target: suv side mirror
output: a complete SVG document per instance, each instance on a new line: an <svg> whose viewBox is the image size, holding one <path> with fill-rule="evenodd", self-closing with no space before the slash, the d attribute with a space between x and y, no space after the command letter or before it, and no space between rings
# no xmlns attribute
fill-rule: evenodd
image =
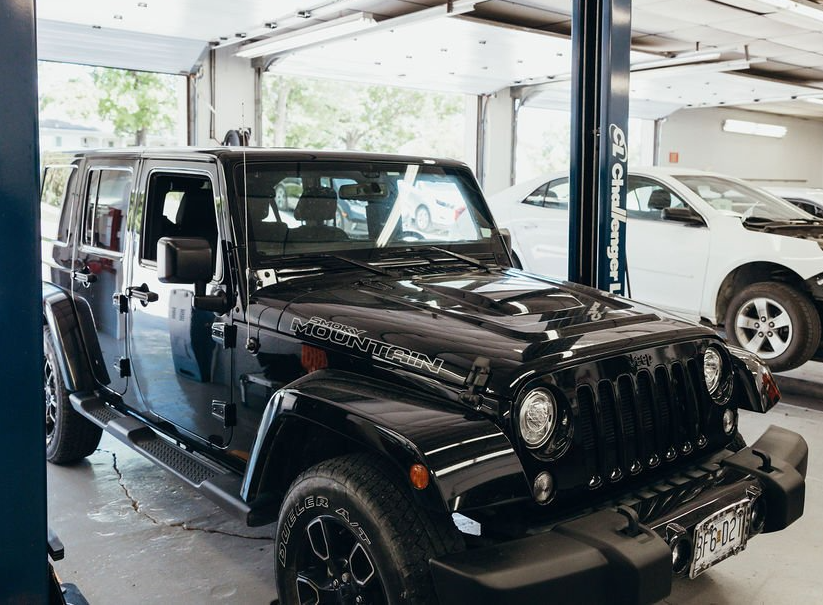
<svg viewBox="0 0 823 605"><path fill-rule="evenodd" d="M192 305L196 308L222 314L226 312L230 307L227 295L222 291L212 295L205 295L206 284L212 279L213 271L213 264L211 247L206 239L195 237L162 237L157 243L157 268L159 281L163 283L186 284L194 284L195 294Z"/></svg>
<svg viewBox="0 0 823 605"><path fill-rule="evenodd" d="M161 283L190 284L195 284L197 289L202 288L202 292L196 292L201 295L205 289L205 284L212 279L212 253L210 245L206 239L193 237L162 237L157 243L157 258L158 278Z"/></svg>
<svg viewBox="0 0 823 605"><path fill-rule="evenodd" d="M662 219L665 220L680 222L694 226L704 226L705 223L701 217L695 213L689 208L664 208L661 212Z"/></svg>

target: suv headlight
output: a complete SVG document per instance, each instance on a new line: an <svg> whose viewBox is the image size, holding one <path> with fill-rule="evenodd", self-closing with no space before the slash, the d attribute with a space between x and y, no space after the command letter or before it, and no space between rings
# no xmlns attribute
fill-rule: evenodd
<svg viewBox="0 0 823 605"><path fill-rule="evenodd" d="M551 393L544 389L539 388L531 391L525 396L521 404L519 414L519 426L521 436L528 447L533 448L539 447L546 443L555 427L557 415L557 404Z"/></svg>
<svg viewBox="0 0 823 605"><path fill-rule="evenodd" d="M703 361L703 368L705 383L710 394L714 395L720 384L723 371L723 361L719 353L713 348L710 347L705 350Z"/></svg>

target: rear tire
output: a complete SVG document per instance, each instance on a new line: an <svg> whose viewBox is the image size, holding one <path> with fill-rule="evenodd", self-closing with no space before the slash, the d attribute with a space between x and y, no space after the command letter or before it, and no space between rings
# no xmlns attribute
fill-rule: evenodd
<svg viewBox="0 0 823 605"><path fill-rule="evenodd" d="M808 297L785 283L777 282L761 282L744 287L731 301L726 312L725 327L728 340L758 355L775 371L783 371L797 367L810 359L820 344L821 332L820 317L814 305Z"/></svg>
<svg viewBox="0 0 823 605"><path fill-rule="evenodd" d="M374 456L358 454L344 456L323 462L307 470L294 481L282 506L275 536L275 562L278 594L282 603L325 602L387 604L427 604L437 602L428 561L432 558L464 549L462 537L448 516L430 513L417 506L408 487L400 483L393 472L374 460Z"/></svg>
<svg viewBox="0 0 823 605"><path fill-rule="evenodd" d="M77 413L71 405L57 362L58 357L53 345L49 328L44 328L44 384L46 415L46 457L49 462L56 464L68 464L82 459L94 452L99 444L102 433L102 429Z"/></svg>

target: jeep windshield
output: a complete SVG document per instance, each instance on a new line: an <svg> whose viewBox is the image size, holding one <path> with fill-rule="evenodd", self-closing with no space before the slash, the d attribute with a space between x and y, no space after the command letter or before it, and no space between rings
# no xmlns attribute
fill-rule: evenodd
<svg viewBox="0 0 823 605"><path fill-rule="evenodd" d="M253 161L233 167L235 207L242 230L247 231L250 259L253 265L266 265L279 257L306 254L344 254L348 251L365 251L400 246L407 248L491 243L492 223L480 192L466 169L426 163L410 164L383 162L349 162L345 161L305 162Z"/></svg>
<svg viewBox="0 0 823 605"><path fill-rule="evenodd" d="M686 186L714 209L727 215L740 217L742 221L760 222L803 221L814 220L812 216L789 203L766 192L736 181L713 176L699 175L681 175L674 177Z"/></svg>

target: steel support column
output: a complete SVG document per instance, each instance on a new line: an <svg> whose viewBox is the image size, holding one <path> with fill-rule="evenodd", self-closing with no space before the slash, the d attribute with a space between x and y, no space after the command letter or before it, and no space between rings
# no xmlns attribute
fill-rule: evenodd
<svg viewBox="0 0 823 605"><path fill-rule="evenodd" d="M42 330L39 225L38 113L34 0L3 0L0 4L0 122L3 126L3 135L0 139L0 241L3 247L0 257L0 335L0 381L4 392L1 405L4 420L0 444L0 467L5 488L0 500L0 603L47 603L47 540L46 519L45 426L42 381Z"/></svg>
<svg viewBox="0 0 823 605"><path fill-rule="evenodd" d="M573 71L570 194L569 280L620 294L626 292L625 237L625 198L626 188L629 70L631 0L574 0L572 25Z"/></svg>

